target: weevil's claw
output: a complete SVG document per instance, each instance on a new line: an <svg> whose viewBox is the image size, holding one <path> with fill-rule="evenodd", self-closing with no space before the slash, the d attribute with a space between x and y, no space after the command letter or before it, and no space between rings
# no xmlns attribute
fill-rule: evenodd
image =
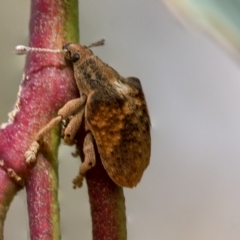
<svg viewBox="0 0 240 240"><path fill-rule="evenodd" d="M19 176L18 176L14 170L10 168L8 168L7 171L8 174L10 178L11 178L16 182L22 187L24 187L25 183L25 181Z"/></svg>
<svg viewBox="0 0 240 240"><path fill-rule="evenodd" d="M24 155L26 159L27 164L30 164L36 161L36 154L33 152L29 150L27 151L26 151L25 155Z"/></svg>
<svg viewBox="0 0 240 240"><path fill-rule="evenodd" d="M74 189L79 188L81 188L83 183L84 176L80 174L78 175L74 178L72 182L73 182L73 187Z"/></svg>
<svg viewBox="0 0 240 240"><path fill-rule="evenodd" d="M30 148L26 151L24 155L26 160L27 164L30 164L35 162L37 157L37 153L39 148L39 143L36 141L34 141L30 146Z"/></svg>
<svg viewBox="0 0 240 240"><path fill-rule="evenodd" d="M80 156L80 154L78 148L76 148L74 152L73 152L70 154L74 157L76 157Z"/></svg>

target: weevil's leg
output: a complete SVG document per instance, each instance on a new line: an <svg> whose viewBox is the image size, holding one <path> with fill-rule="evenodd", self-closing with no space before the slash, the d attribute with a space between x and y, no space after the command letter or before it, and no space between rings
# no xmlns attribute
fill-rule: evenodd
<svg viewBox="0 0 240 240"><path fill-rule="evenodd" d="M8 174L10 178L11 178L22 187L26 186L25 185L25 181L19 176L17 174L12 168L8 168L7 171Z"/></svg>
<svg viewBox="0 0 240 240"><path fill-rule="evenodd" d="M73 181L74 186L73 186L74 188L83 186L82 185L82 182L85 175L88 170L95 166L96 162L96 158L94 149L93 138L91 132L88 132L86 136L85 137L83 145L84 158L84 162L81 164L78 175L77 176Z"/></svg>
<svg viewBox="0 0 240 240"><path fill-rule="evenodd" d="M38 132L35 140L30 146L28 150L26 151L24 155L27 163L29 164L35 162L36 160L37 153L39 149L41 143L45 134L47 133L61 122L62 118L62 116L58 116L54 118L49 122L49 123Z"/></svg>
<svg viewBox="0 0 240 240"><path fill-rule="evenodd" d="M46 134L59 124L62 120L62 116L58 116L54 118L48 123L48 124L39 131L36 137L36 141L39 142L41 142Z"/></svg>
<svg viewBox="0 0 240 240"><path fill-rule="evenodd" d="M67 102L58 112L58 116L50 121L48 124L39 131L34 142L30 145L29 149L26 151L24 155L27 163L29 164L36 161L37 152L38 152L40 145L42 142L44 135L60 123L62 120L67 118L77 111L81 106L85 104L86 100L86 96L82 94L81 98L74 99Z"/></svg>
<svg viewBox="0 0 240 240"><path fill-rule="evenodd" d="M78 112L79 109L85 104L86 100L86 95L83 95L79 98L73 99L69 101L58 111L58 115L60 115L65 119L70 116L73 115Z"/></svg>
<svg viewBox="0 0 240 240"><path fill-rule="evenodd" d="M80 111L71 118L65 130L64 129L64 133L63 137L64 141L67 145L73 145L75 143L74 140L75 136L81 125L83 117L84 112L84 108L83 107Z"/></svg>

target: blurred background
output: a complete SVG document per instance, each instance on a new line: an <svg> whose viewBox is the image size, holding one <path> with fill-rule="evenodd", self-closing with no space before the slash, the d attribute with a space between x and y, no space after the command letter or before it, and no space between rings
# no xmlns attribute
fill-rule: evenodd
<svg viewBox="0 0 240 240"><path fill-rule="evenodd" d="M234 55L228 54L209 37L198 31L189 31L176 19L162 2L157 0L147 0L117 1L107 0L89 1L79 0L81 43L88 44L104 37L106 41L106 46L93 49L94 53L124 76L136 76L141 80L149 108L152 125L152 151L151 162L140 184L135 189L124 189L127 209L128 239L133 240L204 240L240 240L240 70L240 66ZM24 64L24 57L15 56L13 52L16 45L28 43L28 25L30 4L29 0L1 1L0 16L0 123L7 121L7 115L14 105L22 75ZM75 176L80 161L70 157L73 149L62 145L59 154L59 178L60 182L59 197L61 212L62 239L91 239L91 223L86 185L81 189L73 190L71 181ZM5 240L12 239L24 240L29 238L26 198L24 189L15 198L10 208L5 225Z"/></svg>

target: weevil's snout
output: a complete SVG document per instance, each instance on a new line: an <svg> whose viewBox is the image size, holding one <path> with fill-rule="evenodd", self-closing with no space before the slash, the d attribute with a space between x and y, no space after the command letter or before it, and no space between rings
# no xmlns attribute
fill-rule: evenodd
<svg viewBox="0 0 240 240"><path fill-rule="evenodd" d="M77 44L69 43L68 43L64 45L62 49L63 49L64 55L64 57L74 63L78 61L80 58L80 54L78 52Z"/></svg>
<svg viewBox="0 0 240 240"><path fill-rule="evenodd" d="M67 51L68 49L71 44L72 43L67 43L65 44L64 44L62 48L65 52L66 49Z"/></svg>
<svg viewBox="0 0 240 240"><path fill-rule="evenodd" d="M64 44L62 48L64 56L66 59L71 60L71 50L70 52L69 48L71 44L72 43L66 43L68 44Z"/></svg>

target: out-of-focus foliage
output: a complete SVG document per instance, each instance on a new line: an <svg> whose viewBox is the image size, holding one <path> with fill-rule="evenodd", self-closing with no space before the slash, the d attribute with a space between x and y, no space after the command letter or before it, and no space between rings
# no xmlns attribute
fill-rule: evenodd
<svg viewBox="0 0 240 240"><path fill-rule="evenodd" d="M199 27L212 36L227 48L232 53L240 59L240 0L163 0L165 3L173 13L186 23L195 24L193 25Z"/></svg>

